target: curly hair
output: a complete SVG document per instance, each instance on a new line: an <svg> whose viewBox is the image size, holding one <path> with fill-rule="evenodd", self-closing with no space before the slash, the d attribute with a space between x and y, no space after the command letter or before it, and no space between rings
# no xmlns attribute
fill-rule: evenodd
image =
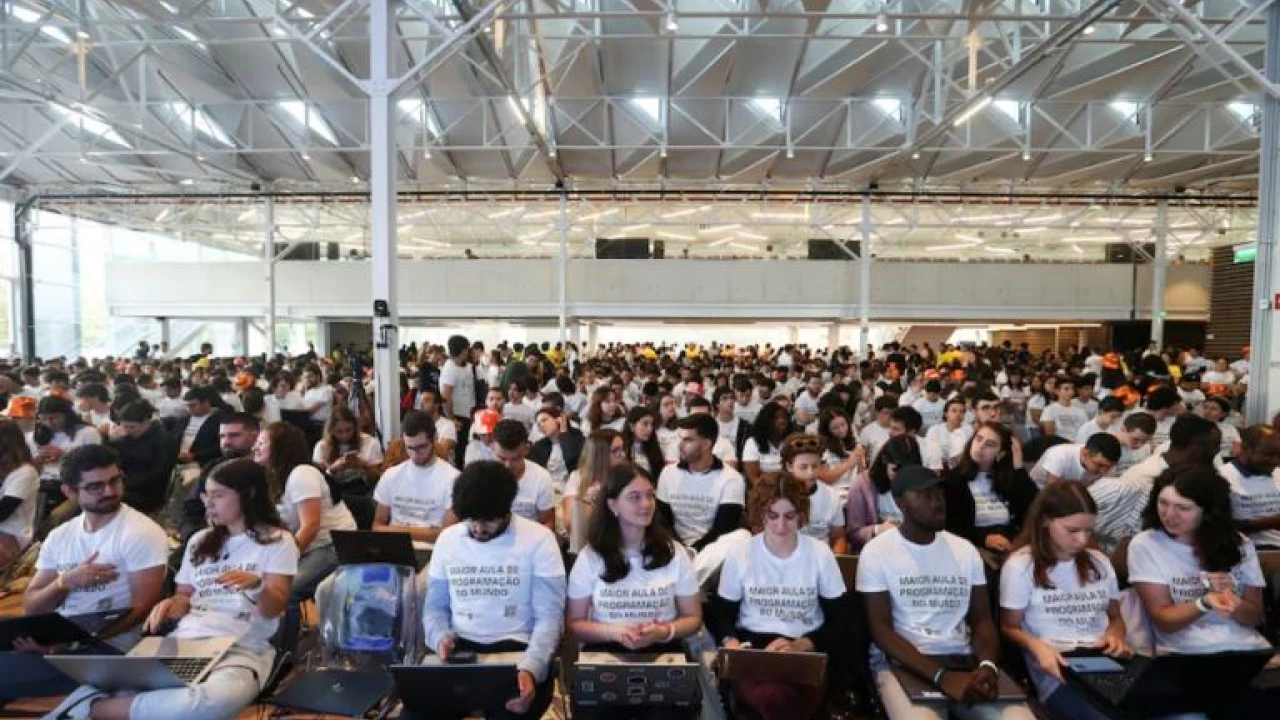
<svg viewBox="0 0 1280 720"><path fill-rule="evenodd" d="M1231 506L1229 485L1212 466L1193 464L1168 469L1155 478L1148 502L1143 512L1143 529L1157 528L1164 530L1158 511L1158 497L1165 488L1172 486L1178 494L1196 504L1203 511L1200 521L1193 532L1192 547L1204 571L1212 572L1228 572L1243 559L1242 546L1245 540L1236 529Z"/></svg>
<svg viewBox="0 0 1280 720"><path fill-rule="evenodd" d="M753 486L747 499L747 517L748 525L753 534L760 532L763 528L766 514L775 502L784 500L792 504L798 515L798 526L803 527L809 523L810 498L808 489L805 484L783 473L768 473L763 475Z"/></svg>

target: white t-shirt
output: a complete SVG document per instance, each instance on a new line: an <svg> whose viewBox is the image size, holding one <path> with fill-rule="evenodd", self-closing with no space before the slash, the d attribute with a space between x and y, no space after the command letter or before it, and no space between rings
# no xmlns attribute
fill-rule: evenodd
<svg viewBox="0 0 1280 720"><path fill-rule="evenodd" d="M88 533L84 514L72 519L52 530L41 546L36 565L38 571L68 572L83 563L96 552L95 563L115 565L118 575L113 581L71 591L57 609L59 613L69 616L132 607L132 597L129 581L129 574L166 564L169 554L168 541L165 531L148 517L127 505L122 505L115 517L95 532Z"/></svg>
<svg viewBox="0 0 1280 720"><path fill-rule="evenodd" d="M815 416L819 413L818 404L819 397L814 397L807 391L796 396L794 407L794 415L798 416L802 415Z"/></svg>
<svg viewBox="0 0 1280 720"><path fill-rule="evenodd" d="M1170 440L1170 434L1172 426L1177 418L1172 415L1157 421L1157 428L1151 439L1152 446L1159 447Z"/></svg>
<svg viewBox="0 0 1280 720"><path fill-rule="evenodd" d="M537 523L539 514L554 509L555 503L552 478L547 470L534 462L526 460L524 464L524 472L518 480L517 494L512 505L512 512Z"/></svg>
<svg viewBox="0 0 1280 720"><path fill-rule="evenodd" d="M0 525L0 533L5 533L16 538L20 547L24 549L28 546L32 538L32 524L35 514L37 493L39 488L39 476L34 466L28 463L21 465L6 476L0 489L0 495L19 498L21 503Z"/></svg>
<svg viewBox="0 0 1280 720"><path fill-rule="evenodd" d="M439 383L442 390L447 387L453 387L452 404L454 415L461 418L470 418L472 409L476 406L475 378L470 365L463 367L456 364L451 357L442 366Z"/></svg>
<svg viewBox="0 0 1280 720"><path fill-rule="evenodd" d="M1122 428L1122 424L1118 422L1107 428L1101 428L1098 423L1097 418L1092 418L1078 429L1072 442L1079 445L1086 444L1089 438L1101 432L1109 432L1114 429Z"/></svg>
<svg viewBox="0 0 1280 720"><path fill-rule="evenodd" d="M830 529L834 527L843 528L846 523L842 505L836 491L826 484L819 480L815 484L810 496L809 522L799 530L802 533L826 543L830 542Z"/></svg>
<svg viewBox="0 0 1280 720"><path fill-rule="evenodd" d="M728 466L714 467L704 473L694 473L678 465L667 465L659 476L656 494L658 499L670 505L674 516L675 530L681 541L692 548L710 529L719 506L724 504L745 506L745 481L737 471Z"/></svg>
<svg viewBox="0 0 1280 720"><path fill-rule="evenodd" d="M304 407L320 402L320 407L311 414L310 419L314 422L326 422L331 412L334 395L333 387L325 382L307 390L302 397L302 403Z"/></svg>
<svg viewBox="0 0 1280 720"><path fill-rule="evenodd" d="M878 516L881 522L892 521L897 524L901 524L903 517L901 509L896 502L891 492L886 492L882 493L876 493L876 507Z"/></svg>
<svg viewBox="0 0 1280 720"><path fill-rule="evenodd" d="M516 420L522 423L527 430L532 427L535 416L535 408L523 402L516 403L508 402L504 406L502 412L502 418Z"/></svg>
<svg viewBox="0 0 1280 720"><path fill-rule="evenodd" d="M722 566L718 594L730 602L740 602L737 626L754 633L778 635L794 639L810 634L819 628L825 619L818 598L837 599L847 591L834 555L826 542L800 534L797 546L789 557L779 558L766 548L764 534L758 534L749 541L730 549Z"/></svg>
<svg viewBox="0 0 1280 720"><path fill-rule="evenodd" d="M191 415L184 429L179 448L180 452L188 452L192 446L199 431L211 415L211 412L204 415Z"/></svg>
<svg viewBox="0 0 1280 720"><path fill-rule="evenodd" d="M376 438L361 432L359 439L359 445L356 451L359 458L367 464L375 465L383 461L383 452ZM327 439L322 439L314 446L312 461L317 464L328 464L329 447Z"/></svg>
<svg viewBox="0 0 1280 720"><path fill-rule="evenodd" d="M1220 475L1229 483L1233 518L1237 520L1248 520L1280 514L1280 479L1275 472L1270 475L1245 475L1233 461L1225 464L1219 469ZM1255 546L1280 549L1280 530L1265 530L1249 534Z"/></svg>
<svg viewBox="0 0 1280 720"><path fill-rule="evenodd" d="M390 509L389 524L410 527L438 527L443 525L444 518L452 503L452 490L459 471L443 459L434 456L429 466L421 467L408 460L392 467L384 473L374 490L374 500Z"/></svg>
<svg viewBox="0 0 1280 720"><path fill-rule="evenodd" d="M782 468L782 462L779 448L770 443L768 449L762 451L756 439L752 437L745 441L742 460L744 464L750 462L757 462L762 473L779 472Z"/></svg>
<svg viewBox="0 0 1280 720"><path fill-rule="evenodd" d="M532 598L534 577L564 578L565 572L556 536L543 525L515 515L505 533L486 542L478 542L470 537L466 523L455 524L442 531L436 543L428 570L429 580L448 580L452 626L457 635L472 642L487 644L508 640L527 643L533 629Z"/></svg>
<svg viewBox="0 0 1280 720"><path fill-rule="evenodd" d="M966 619L969 608L972 587L987 584L981 556L970 542L944 531L939 532L930 545L918 545L905 539L896 527L875 537L863 548L857 570L857 591L866 593L889 592L894 629L905 639L912 643L921 653L929 655L966 654L970 652L970 634Z"/></svg>
<svg viewBox="0 0 1280 720"><path fill-rule="evenodd" d="M646 571L644 559L639 553L626 553L630 570L625 577L609 584L601 579L605 567L602 557L589 546L584 546L579 553L570 572L567 595L571 599L591 598L589 616L592 621L606 623L671 622L678 618L677 598L697 596L699 589L696 574L688 553L683 547L677 544L671 559L664 567Z"/></svg>
<svg viewBox="0 0 1280 720"><path fill-rule="evenodd" d="M845 474L834 481L830 486L836 488L840 497L847 497L848 491L860 471L856 464L845 473ZM829 450L825 450L822 458L824 466L831 468L837 467L848 459L848 456L842 458Z"/></svg>
<svg viewBox="0 0 1280 720"><path fill-rule="evenodd" d="M1179 387L1177 391L1182 402L1190 408L1195 408L1205 401L1206 397L1200 389L1194 389L1190 391L1186 391Z"/></svg>
<svg viewBox="0 0 1280 720"><path fill-rule="evenodd" d="M1099 573L1098 579L1081 584L1074 560L1058 562L1048 572L1050 588L1035 587L1034 567L1029 550L1023 547L1009 557L1002 569L1000 579L1000 607L1023 612L1022 629L1061 652L1067 652L1080 648L1096 647L1104 635L1109 624L1108 609L1110 603L1120 596L1114 569L1105 555L1095 550L1087 551ZM1042 700L1050 695L1060 684L1041 670L1028 654L1026 666Z"/></svg>
<svg viewBox="0 0 1280 720"><path fill-rule="evenodd" d="M457 442L457 429L453 420L442 415L435 421L436 433L436 442L448 441Z"/></svg>
<svg viewBox="0 0 1280 720"><path fill-rule="evenodd" d="M1202 373L1201 380L1202 384L1211 385L1231 385L1235 383L1235 374L1229 371L1225 372L1219 372L1215 370Z"/></svg>
<svg viewBox="0 0 1280 720"><path fill-rule="evenodd" d="M727 440L731 443L736 442L738 429L742 422L740 418L735 415L734 419L728 422L717 419L718 428L719 432L718 437Z"/></svg>
<svg viewBox="0 0 1280 720"><path fill-rule="evenodd" d="M949 430L946 423L940 423L930 428L927 433L921 448L925 456L925 466L935 470L942 470L944 466L951 467L953 458L964 454L967 443L973 432L973 426L967 423L954 430Z"/></svg>
<svg viewBox="0 0 1280 720"><path fill-rule="evenodd" d="M1235 444L1240 443L1241 438L1238 430L1232 423L1221 421L1217 423L1221 435L1220 456L1227 457L1232 457Z"/></svg>
<svg viewBox="0 0 1280 720"><path fill-rule="evenodd" d="M64 453L81 446L102 443L101 435L96 428L86 425L80 425L72 437L62 431L55 432L49 445L62 449ZM43 465L40 470L40 478L55 480L59 478L60 462L51 462ZM27 433L26 438L30 449L34 456L40 447L35 444L31 433Z"/></svg>
<svg viewBox="0 0 1280 720"><path fill-rule="evenodd" d="M233 570L250 572L264 577L269 574L293 576L297 571L299 551L291 534L277 530L272 534L273 542L261 545L246 533L230 536L225 542L221 557L195 566L192 557L202 537L212 530L204 529L195 534L190 541L175 581L180 585L189 585L194 588L190 612L184 616L170 636L180 638L236 637L238 646L253 651L268 651L280 618L267 619L261 616L250 594L227 588L217 582L219 575Z"/></svg>
<svg viewBox="0 0 1280 720"><path fill-rule="evenodd" d="M762 407L762 403L760 403L753 392L750 402L746 406L736 402L734 408L734 413L737 418L753 424Z"/></svg>
<svg viewBox="0 0 1280 720"><path fill-rule="evenodd" d="M1003 526L1010 524L1010 514L1008 506L993 490L992 482L988 474L980 471L973 480L969 481L968 486L975 503L975 527L979 528Z"/></svg>
<svg viewBox="0 0 1280 720"><path fill-rule="evenodd" d="M300 528L298 504L306 500L318 498L321 502L320 527L307 549L318 548L331 544L330 530L355 530L357 526L352 515L344 503L334 504L325 476L316 468L310 465L299 465L293 469L286 481L283 493L277 507L283 521L290 532L297 533Z"/></svg>
<svg viewBox="0 0 1280 720"><path fill-rule="evenodd" d="M1130 583L1149 583L1168 586L1174 604L1193 603L1205 593L1201 566L1190 545L1178 542L1162 530L1150 529L1137 534L1129 545L1128 558ZM1176 632L1165 632L1154 626L1157 654L1181 653L1190 654L1205 654L1236 650L1269 649L1269 643L1255 630L1212 612L1203 615L1192 624ZM1240 590L1245 586L1263 588L1265 584L1253 544L1246 539L1241 549L1243 558L1230 572Z"/></svg>
<svg viewBox="0 0 1280 720"><path fill-rule="evenodd" d="M1087 412L1079 407L1075 406L1064 406L1060 403L1055 402L1044 409L1041 415L1041 423L1053 422L1055 426L1055 435L1073 443L1079 430L1088 420Z"/></svg>
<svg viewBox="0 0 1280 720"><path fill-rule="evenodd" d="M1069 443L1054 446L1048 449L1028 474L1042 490L1045 485L1049 474L1056 476L1059 480L1079 482L1087 486L1099 478L1098 474L1088 472L1080 460L1080 453L1083 446Z"/></svg>
<svg viewBox="0 0 1280 720"><path fill-rule="evenodd" d="M570 470L566 465L562 448L558 442L551 442L551 449L547 460L546 469L551 476L553 481L553 489L562 489L565 483ZM637 454L636 459L638 465L643 456Z"/></svg>
<svg viewBox="0 0 1280 720"><path fill-rule="evenodd" d="M1096 416L1099 408L1099 401L1095 398L1091 398L1087 401L1082 401L1077 398L1071 401L1072 407L1083 410L1087 418L1091 420Z"/></svg>
<svg viewBox="0 0 1280 720"><path fill-rule="evenodd" d="M943 421L946 402L940 395L937 400L930 402L927 397L920 397L910 404L921 416L923 421L921 430L925 431Z"/></svg>
<svg viewBox="0 0 1280 720"><path fill-rule="evenodd" d="M170 398L166 396L162 396L152 401L153 406L155 407L160 418L180 418L188 415L188 411L184 402L179 398Z"/></svg>
<svg viewBox="0 0 1280 720"><path fill-rule="evenodd" d="M1026 423L1027 427L1038 427L1037 423L1033 418L1033 411L1040 411L1042 415L1048 404L1048 400L1041 393L1036 393L1027 400L1026 407Z"/></svg>
<svg viewBox="0 0 1280 720"><path fill-rule="evenodd" d="M873 422L864 427L858 435L858 442L868 448L868 462L873 462L876 456L885 443L890 439L889 429L881 426L877 423Z"/></svg>

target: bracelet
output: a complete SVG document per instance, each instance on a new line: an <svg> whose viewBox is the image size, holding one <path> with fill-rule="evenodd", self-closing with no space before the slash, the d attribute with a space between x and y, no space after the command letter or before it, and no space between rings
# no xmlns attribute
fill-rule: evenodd
<svg viewBox="0 0 1280 720"><path fill-rule="evenodd" d="M1211 612L1211 609L1208 605L1204 596L1201 596L1195 600L1195 605L1198 610L1203 614L1207 614Z"/></svg>
<svg viewBox="0 0 1280 720"><path fill-rule="evenodd" d="M667 627L668 631L664 643L669 643L674 640L676 632L675 625L674 623L667 623Z"/></svg>
<svg viewBox="0 0 1280 720"><path fill-rule="evenodd" d="M978 668L988 668L994 673L998 676L999 674L999 670L997 666L993 661L988 660L984 660L979 663Z"/></svg>
<svg viewBox="0 0 1280 720"><path fill-rule="evenodd" d="M941 687L941 681L943 677L947 671L947 667L939 667L932 677L932 684L936 687Z"/></svg>
<svg viewBox="0 0 1280 720"><path fill-rule="evenodd" d="M56 589L63 592L69 592L70 590L65 581L65 573L61 572L57 574L55 584Z"/></svg>

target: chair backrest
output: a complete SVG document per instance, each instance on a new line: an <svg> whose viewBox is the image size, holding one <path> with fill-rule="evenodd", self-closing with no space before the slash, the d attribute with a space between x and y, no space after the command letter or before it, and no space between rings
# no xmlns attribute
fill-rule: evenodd
<svg viewBox="0 0 1280 720"><path fill-rule="evenodd" d="M836 560L842 576L847 592L852 595L855 591L857 566L859 557L858 555L836 555Z"/></svg>
<svg viewBox="0 0 1280 720"><path fill-rule="evenodd" d="M363 669L384 668L391 664L415 662L420 603L417 594L413 569L389 564L376 563L343 565L335 569L332 596L325 606L320 628L320 639L323 664L330 668Z"/></svg>

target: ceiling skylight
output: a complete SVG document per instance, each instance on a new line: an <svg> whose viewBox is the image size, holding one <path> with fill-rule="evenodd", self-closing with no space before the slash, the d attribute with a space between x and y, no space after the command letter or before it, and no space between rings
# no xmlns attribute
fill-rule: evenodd
<svg viewBox="0 0 1280 720"><path fill-rule="evenodd" d="M189 129L193 129L202 135L222 145L229 147L235 147L235 141L203 111L180 101L168 102L168 107L183 124Z"/></svg>
<svg viewBox="0 0 1280 720"><path fill-rule="evenodd" d="M83 112L55 103L49 106L58 114L68 118L73 122L84 132L94 135L119 146L132 149L131 145L113 128L108 124Z"/></svg>
<svg viewBox="0 0 1280 720"><path fill-rule="evenodd" d="M309 108L306 102L300 101L281 101L278 106L299 125L311 131L330 144L338 145L337 136L329 125L314 108Z"/></svg>

